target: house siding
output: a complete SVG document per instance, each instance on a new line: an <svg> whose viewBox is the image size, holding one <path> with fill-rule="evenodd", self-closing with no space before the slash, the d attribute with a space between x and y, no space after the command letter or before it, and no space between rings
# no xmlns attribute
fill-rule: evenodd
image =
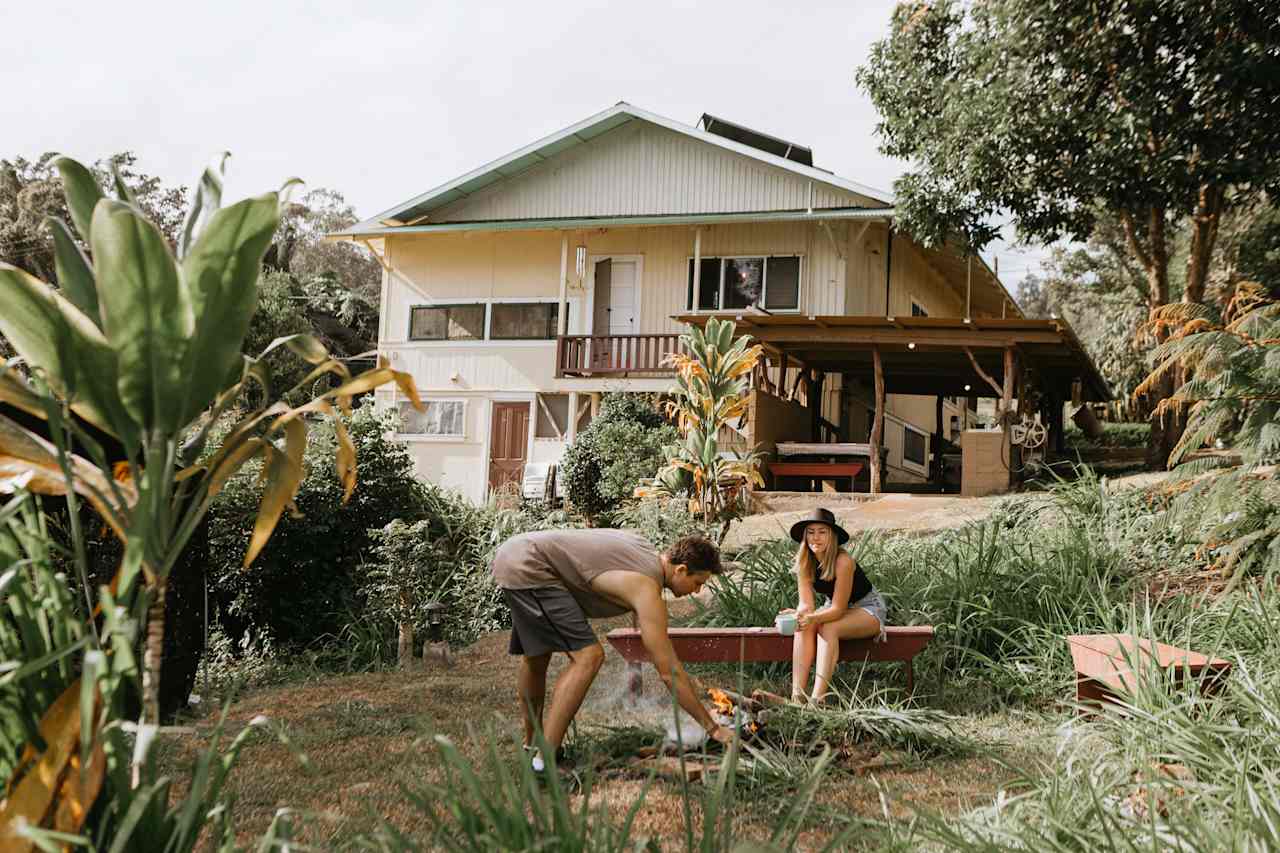
<svg viewBox="0 0 1280 853"><path fill-rule="evenodd" d="M563 217L620 216L795 210L842 207L884 207L884 203L809 178L638 119L554 157L509 180L502 181L430 214L431 222L452 222Z"/></svg>

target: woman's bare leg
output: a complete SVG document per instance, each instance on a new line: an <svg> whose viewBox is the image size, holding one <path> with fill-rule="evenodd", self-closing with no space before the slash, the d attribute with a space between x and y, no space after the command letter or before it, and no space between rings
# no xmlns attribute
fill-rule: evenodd
<svg viewBox="0 0 1280 853"><path fill-rule="evenodd" d="M828 691L830 680L837 662L840 639L860 639L878 635L882 629L879 620L864 609L855 607L846 612L839 620L825 623L819 626L817 647L814 688L811 699L815 702L821 701Z"/></svg>
<svg viewBox="0 0 1280 853"><path fill-rule="evenodd" d="M803 700L806 695L805 689L808 682L809 673L814 661L817 632L817 626L804 629L798 629L793 636L793 665L791 698L795 701Z"/></svg>

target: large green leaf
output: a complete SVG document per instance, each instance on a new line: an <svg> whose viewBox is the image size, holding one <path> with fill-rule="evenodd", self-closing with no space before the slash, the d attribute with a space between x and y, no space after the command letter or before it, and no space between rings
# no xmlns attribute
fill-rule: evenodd
<svg viewBox="0 0 1280 853"><path fill-rule="evenodd" d="M188 421L209 405L241 363L241 346L256 306L258 281L262 259L269 246L278 223L278 205L275 193L242 201L214 213L183 261L182 266L195 320L195 334L188 351L187 384L183 416Z"/></svg>
<svg viewBox="0 0 1280 853"><path fill-rule="evenodd" d="M97 290L90 264L73 238L65 223L53 217L46 220L54 238L56 271L59 283L70 302L96 323L100 324Z"/></svg>
<svg viewBox="0 0 1280 853"><path fill-rule="evenodd" d="M0 263L0 331L31 366L39 368L52 389L71 400L73 410L87 421L119 438L129 448L136 446L136 428L121 403L116 391L117 378L116 357L103 334L93 322L58 292L22 270Z"/></svg>
<svg viewBox="0 0 1280 853"><path fill-rule="evenodd" d="M87 244L90 240L92 219L97 202L104 197L95 176L84 166L69 157L58 157L54 163L61 175L66 201L74 224L81 237Z"/></svg>
<svg viewBox="0 0 1280 853"><path fill-rule="evenodd" d="M226 161L230 156L229 152L223 152L219 159L217 168L210 167L203 172L193 195L192 203L188 211L178 243L178 256L185 259L191 246L208 221L221 207L222 183Z"/></svg>
<svg viewBox="0 0 1280 853"><path fill-rule="evenodd" d="M189 377L184 374L188 343L195 329L191 301L177 265L160 230L129 205L105 199L95 209L92 225L92 248L98 280L103 329L118 359L118 392L124 408L145 429L159 429L173 433L181 424Z"/></svg>

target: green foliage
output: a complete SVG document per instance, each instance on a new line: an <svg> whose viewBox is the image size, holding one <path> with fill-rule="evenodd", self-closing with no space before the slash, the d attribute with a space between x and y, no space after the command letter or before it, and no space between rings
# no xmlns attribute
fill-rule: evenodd
<svg viewBox="0 0 1280 853"><path fill-rule="evenodd" d="M689 513L687 500L680 498L655 498L627 503L614 515L614 522L620 527L635 530L649 540L657 550L662 551L684 536L699 535L712 540L719 531L707 527L700 517Z"/></svg>
<svg viewBox="0 0 1280 853"><path fill-rule="evenodd" d="M667 461L652 482L636 493L648 497L688 497L691 510L701 513L704 524L722 523L721 541L733 519L745 513L747 489L764 483L759 471L761 454L756 448L727 459L718 446L721 432L734 426L746 415L752 374L762 352L759 345L751 346L749 335L737 336L734 322L711 317L703 330L695 326L681 336L680 351L671 357L678 374L669 409L677 415L680 432L679 442L665 448Z"/></svg>
<svg viewBox="0 0 1280 853"><path fill-rule="evenodd" d="M770 626L781 609L796 606L797 581L792 569L796 546L790 539L755 543L736 556L742 570L714 577L710 583L714 591L711 606L704 605L700 600L695 602L698 609L690 624L709 627L753 626Z"/></svg>
<svg viewBox="0 0 1280 853"><path fill-rule="evenodd" d="M1197 482L1174 502L1175 509L1196 522L1194 536L1202 545L1198 552L1219 574L1235 583L1248 576L1274 576L1280 572L1280 483L1273 477L1258 476L1236 470L1211 475Z"/></svg>
<svg viewBox="0 0 1280 853"><path fill-rule="evenodd" d="M1280 299L1280 207L1273 203L1265 206L1251 222L1241 238L1237 253L1237 268L1239 275L1245 279L1257 282L1266 289L1271 298Z"/></svg>
<svg viewBox="0 0 1280 853"><path fill-rule="evenodd" d="M263 490L260 464L251 464L229 481L210 509L210 596L217 602L224 628L237 640L248 630L258 641L269 640L277 645L307 645L324 635L340 633L350 612L364 609L360 591L374 542L369 532L401 517L414 517L424 510L424 495L405 446L394 439L394 416L377 412L371 400L355 408L347 428L358 451L356 473L359 485L344 504L344 487L331 464L339 440L333 423L319 423L313 430L303 461L305 474L294 501L301 516L283 518L252 568L242 568L242 545L253 530Z"/></svg>
<svg viewBox="0 0 1280 853"><path fill-rule="evenodd" d="M563 511L540 514L528 511L475 506L459 494L428 484L422 486L416 515L395 519L381 528L368 531L373 548L359 590L365 598L363 617L411 625L417 635L426 630L426 605L435 600L445 605L444 622L445 638L456 645L468 644L484 633L510 625L510 617L500 590L495 586L489 569L493 553L506 540L521 532L577 526L577 522Z"/></svg>
<svg viewBox="0 0 1280 853"><path fill-rule="evenodd" d="M1245 195L1275 182L1280 164L1273 155L1270 135L1280 116L1269 49L1276 39L1275 21L1252 0L1205 5L1188 1L1154 4L1107 3L1102 9L1082 0L1003 0L964 7L955 2L901 4L894 10L889 36L876 44L857 77L880 111L883 152L916 164L897 184L895 205L900 221L925 242L942 242L951 231L966 234L970 246L980 247L997 235L987 223L999 212L1011 212L1020 232L1050 241L1065 235L1082 241L1091 234L1099 202L1106 211L1146 211L1149 206L1176 216L1197 212L1203 190L1239 186ZM1196 111L1190 105L1211 102L1214 108Z"/></svg>
<svg viewBox="0 0 1280 853"><path fill-rule="evenodd" d="M585 515L605 521L634 495L634 491L641 481L652 477L664 459L662 447L675 439L675 430L665 423L655 407L653 399L646 395L611 393L604 396L599 413L566 450L560 464L558 475L570 503Z"/></svg>
<svg viewBox="0 0 1280 853"><path fill-rule="evenodd" d="M1280 460L1280 302L1269 299L1257 283L1240 284L1220 321L1211 307L1185 304L1164 307L1153 316L1153 326L1167 338L1150 356L1154 367L1139 392L1180 371L1187 379L1157 410L1157 415L1189 406L1186 430L1170 455L1169 464L1176 464L1211 440L1234 434L1234 446L1249 464L1262 464Z"/></svg>
<svg viewBox="0 0 1280 853"><path fill-rule="evenodd" d="M1098 439L1091 439L1073 424L1069 424L1064 431L1064 437L1068 448L1081 450L1103 448L1133 448L1146 447L1149 442L1151 427L1148 423L1102 422L1103 435Z"/></svg>

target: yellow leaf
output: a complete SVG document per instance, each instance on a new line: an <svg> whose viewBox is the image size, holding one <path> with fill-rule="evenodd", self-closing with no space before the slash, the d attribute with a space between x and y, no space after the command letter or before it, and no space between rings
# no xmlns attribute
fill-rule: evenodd
<svg viewBox="0 0 1280 853"><path fill-rule="evenodd" d="M80 683L77 678L45 713L40 723L39 732L46 745L44 753L13 788L11 794L0 807L0 849L7 851L28 851L33 849L32 842L18 837L15 832L20 820L31 826L41 826L49 810L69 760L75 752L79 736L80 714Z"/></svg>
<svg viewBox="0 0 1280 853"><path fill-rule="evenodd" d="M334 422L338 445L336 457L336 467L337 475L344 488L343 504L348 501L356 486L357 477L356 450L344 422L341 417L335 417Z"/></svg>
<svg viewBox="0 0 1280 853"><path fill-rule="evenodd" d="M60 832L77 833L81 828L101 789L105 775L106 763L105 751L98 745L91 754L89 765L81 769L79 751L73 752L65 779L59 793L57 808L54 816L53 829Z"/></svg>
<svg viewBox="0 0 1280 853"><path fill-rule="evenodd" d="M282 452L265 442L262 448L269 453L269 461L262 471L266 486L250 543L242 565L247 568L261 551L267 542L285 508L290 504L300 485L304 475L302 461L306 443L306 426L302 420L295 418L283 422L286 437L286 449Z"/></svg>
<svg viewBox="0 0 1280 853"><path fill-rule="evenodd" d="M251 437L246 439L233 449L229 450L211 470L208 479L208 495L210 499L217 496L230 478L249 460L259 453L266 443L263 439L256 437Z"/></svg>

